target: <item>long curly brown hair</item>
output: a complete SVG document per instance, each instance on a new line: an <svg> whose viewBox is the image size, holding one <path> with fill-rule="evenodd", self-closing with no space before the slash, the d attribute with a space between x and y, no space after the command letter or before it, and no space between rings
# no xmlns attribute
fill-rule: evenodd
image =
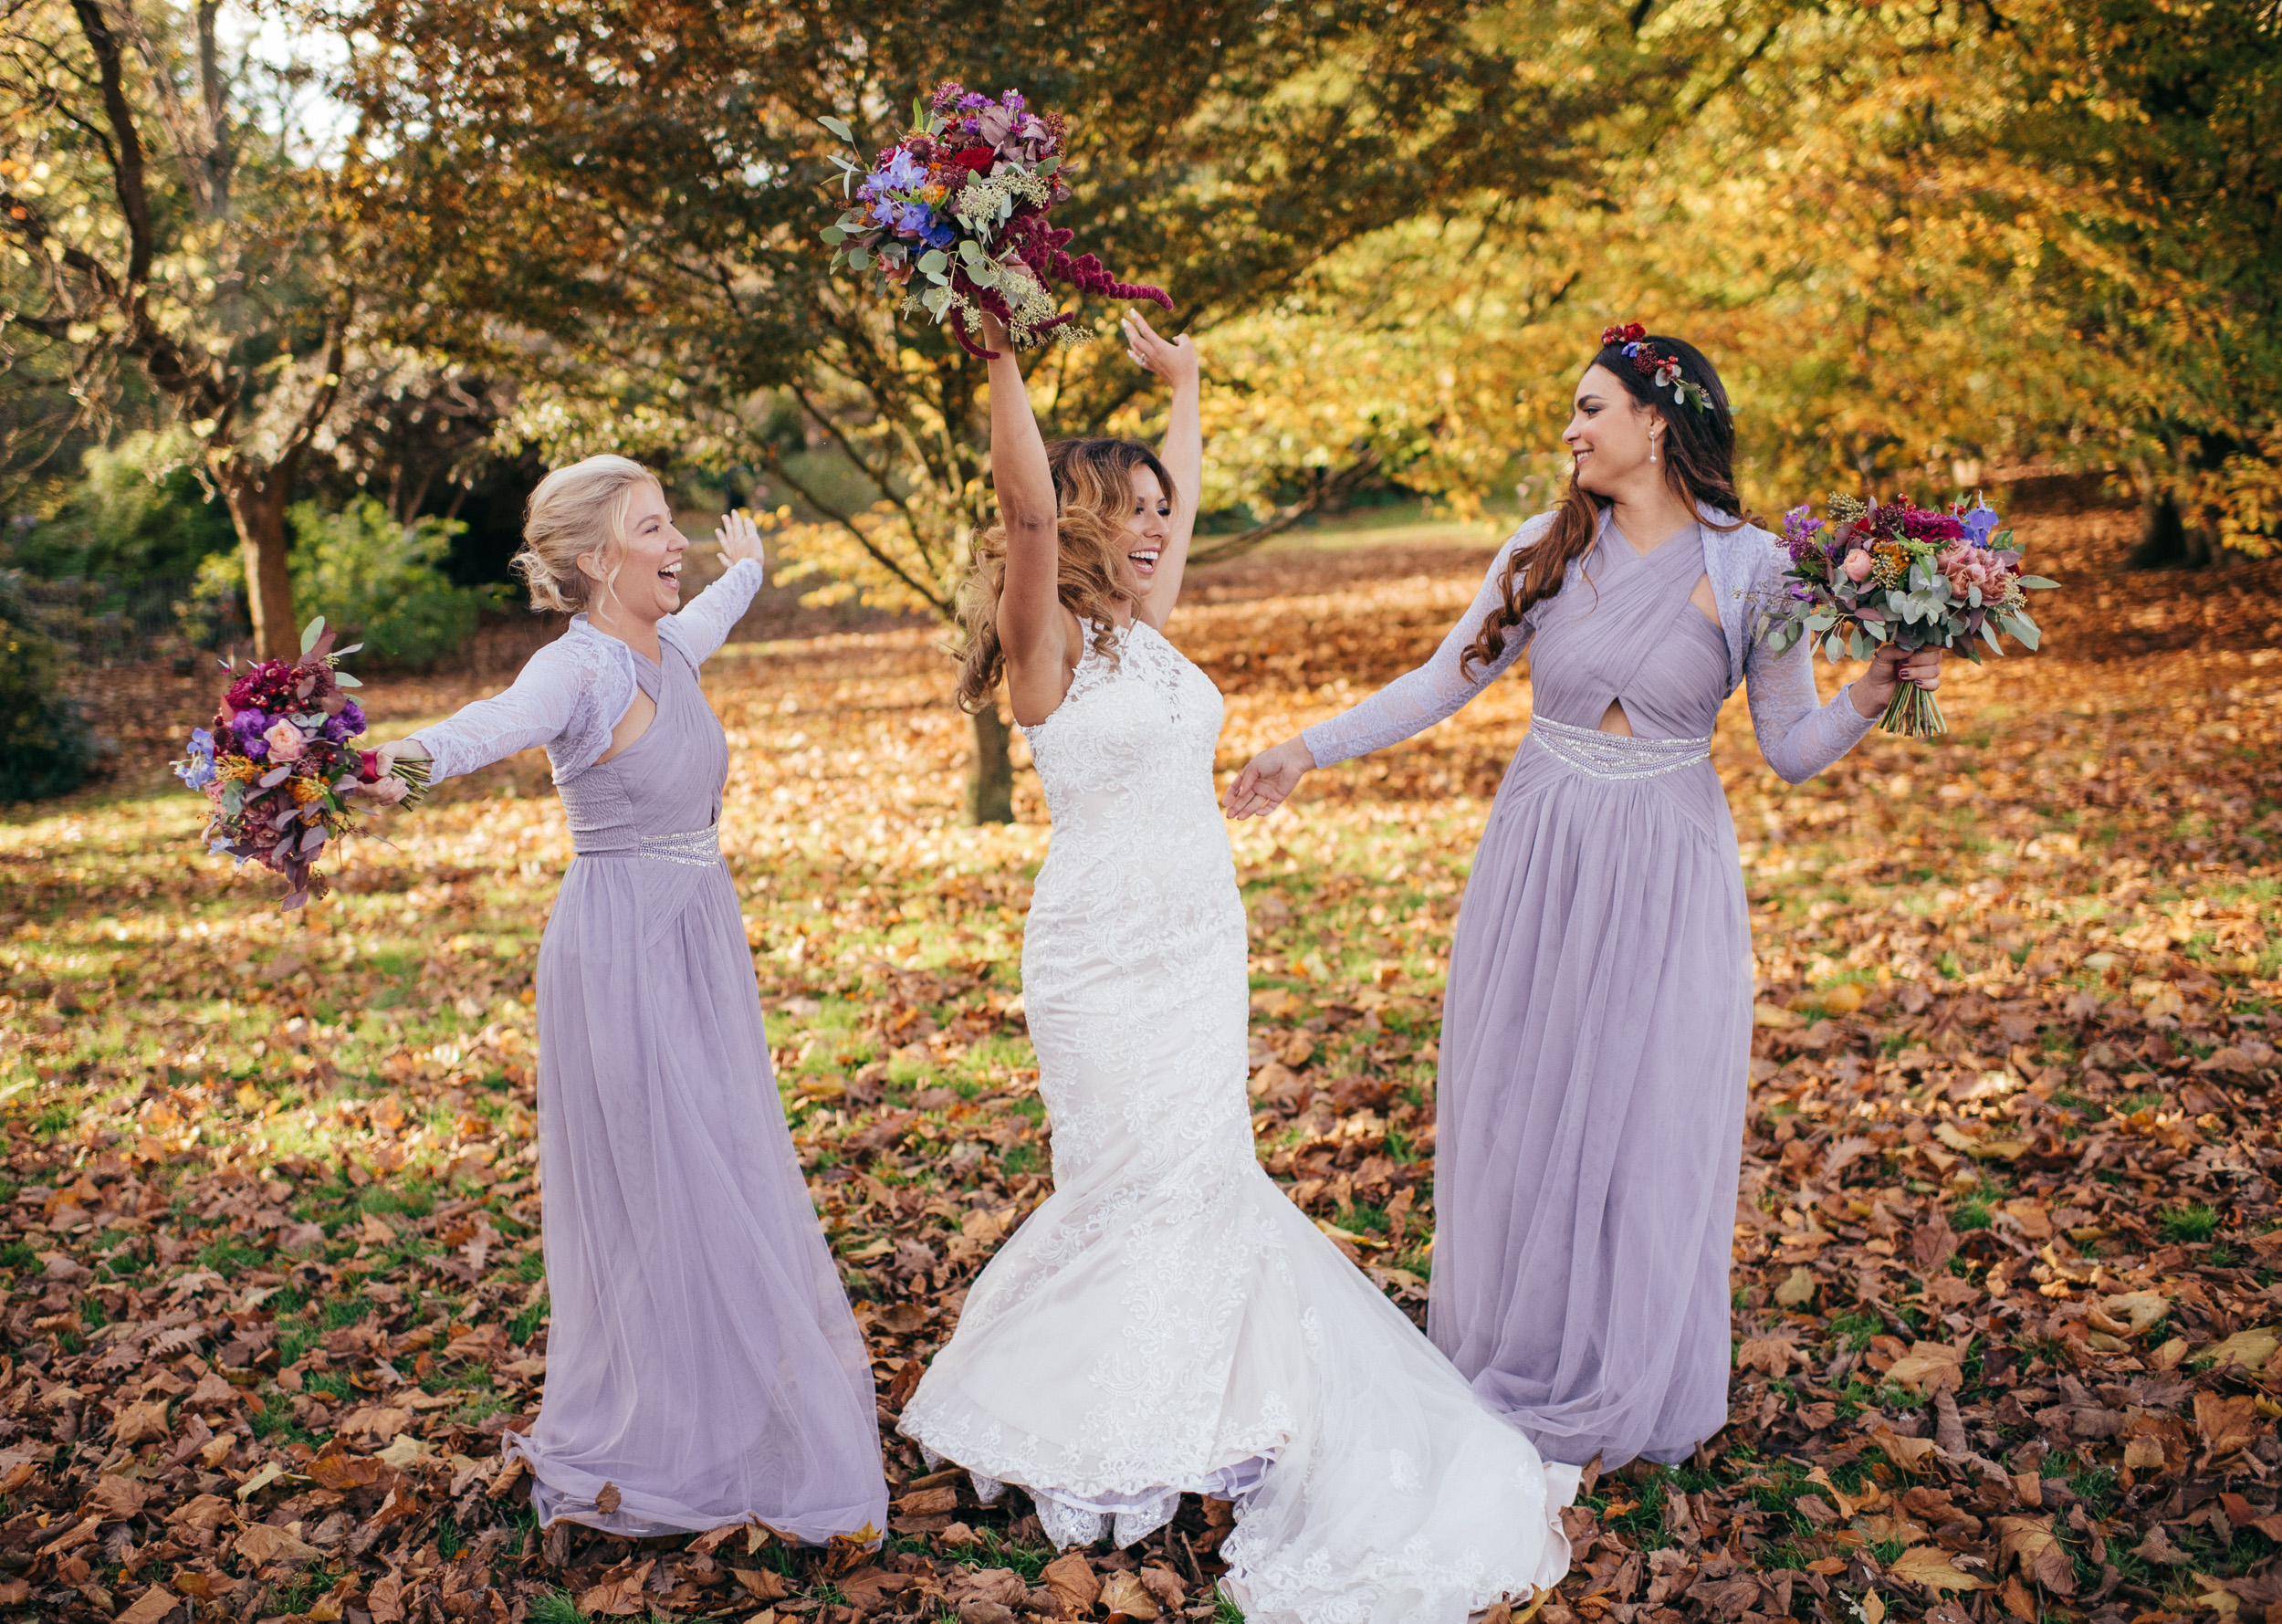
<svg viewBox="0 0 2282 1624"><path fill-rule="evenodd" d="M1169 501L1176 489L1167 471L1149 449L1136 442L1109 439L1064 439L1045 446L1057 498L1058 593L1062 604L1103 638L1114 631L1113 604L1137 597L1139 589L1126 557L1135 468L1150 469ZM960 664L957 702L970 714L992 705L1006 665L995 620L1006 574L1006 530L995 524L979 540L972 569L959 590L958 607L964 635L958 652Z"/></svg>
<svg viewBox="0 0 2282 1624"><path fill-rule="evenodd" d="M1723 512L1736 519L1730 529L1748 521L1732 469L1735 438L1732 407L1722 383L1709 360L1691 343L1666 335L1649 335L1646 341L1661 354L1678 357L1682 377L1703 387L1713 403L1712 411L1673 402L1668 393L1659 393L1617 344L1603 345L1586 367L1600 366L1617 378L1636 401L1658 412L1667 426L1659 446L1665 482L1682 499ZM1559 592L1571 564L1591 553L1608 499L1580 488L1574 473L1550 528L1534 545L1513 550L1500 581L1503 605L1492 612L1461 661L1462 667L1492 664L1502 655L1506 636L1535 604Z"/></svg>

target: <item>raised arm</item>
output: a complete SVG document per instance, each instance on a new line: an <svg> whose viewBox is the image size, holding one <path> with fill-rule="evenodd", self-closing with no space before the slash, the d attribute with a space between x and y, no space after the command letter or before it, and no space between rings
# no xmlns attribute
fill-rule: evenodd
<svg viewBox="0 0 2282 1624"><path fill-rule="evenodd" d="M1203 456L1199 405L1199 358L1186 335L1168 341L1157 335L1137 310L1128 310L1122 326L1130 358L1171 386L1167 429L1159 457L1175 487L1166 545L1146 593L1136 606L1136 616L1161 632L1177 603L1199 508Z"/></svg>
<svg viewBox="0 0 2282 1624"><path fill-rule="evenodd" d="M1043 444L1012 347L1001 324L986 315L983 345L997 355L989 364L991 424L991 461L996 492L1007 539L1006 573L997 613L998 631L1007 664L1010 696L1016 721L1029 726L1042 720L1060 705L1070 680L1069 628L1073 619L1059 599L1058 503Z"/></svg>
<svg viewBox="0 0 2282 1624"><path fill-rule="evenodd" d="M1261 754L1240 772L1226 796L1225 808L1232 817L1261 815L1282 803L1307 770L1354 758L1403 740L1450 717L1509 667L1524 649L1532 631L1529 623L1509 630L1496 660L1469 666L1463 657L1503 598L1502 581L1513 552L1535 541L1551 522L1543 515L1527 522L1494 558L1471 605L1426 663L1389 683L1351 708Z"/></svg>
<svg viewBox="0 0 2282 1624"><path fill-rule="evenodd" d="M741 510L727 513L714 536L728 566L724 572L672 617L682 642L693 663L701 665L718 650L747 609L765 579L761 540L750 516Z"/></svg>

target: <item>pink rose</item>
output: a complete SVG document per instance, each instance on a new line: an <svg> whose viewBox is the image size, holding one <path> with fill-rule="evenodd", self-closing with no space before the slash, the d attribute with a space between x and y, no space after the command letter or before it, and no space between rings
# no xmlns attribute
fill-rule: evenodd
<svg viewBox="0 0 2282 1624"><path fill-rule="evenodd" d="M1858 548L1848 551L1840 567L1848 579L1858 584L1869 578L1874 567L1874 560L1869 552Z"/></svg>
<svg viewBox="0 0 2282 1624"><path fill-rule="evenodd" d="M298 759L304 752L307 741L299 728L287 718L280 718L262 735L269 747L269 760L276 762L289 762Z"/></svg>
<svg viewBox="0 0 2282 1624"><path fill-rule="evenodd" d="M2002 602L2007 594L2012 572L1993 551L1963 542L1945 548L1937 555L1935 563L1958 596L1965 597L1971 588L1978 587L1984 602Z"/></svg>

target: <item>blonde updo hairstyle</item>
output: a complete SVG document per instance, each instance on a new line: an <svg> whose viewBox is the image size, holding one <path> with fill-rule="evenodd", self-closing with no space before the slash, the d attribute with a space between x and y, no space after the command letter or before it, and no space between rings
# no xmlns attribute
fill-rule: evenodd
<svg viewBox="0 0 2282 1624"><path fill-rule="evenodd" d="M638 463L621 456L603 454L549 472L532 493L527 507L523 545L510 563L529 587L533 612L571 613L587 607L598 584L581 566L581 560L591 558L607 570L599 584L605 592L614 582L620 565L608 557L623 545L631 501L644 485L661 489L656 476Z"/></svg>

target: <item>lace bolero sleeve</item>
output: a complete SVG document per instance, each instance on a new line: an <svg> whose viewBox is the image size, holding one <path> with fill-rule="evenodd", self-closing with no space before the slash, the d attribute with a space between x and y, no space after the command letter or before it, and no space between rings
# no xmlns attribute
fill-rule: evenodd
<svg viewBox="0 0 2282 1624"><path fill-rule="evenodd" d="M1550 527L1552 515L1541 515L1527 521L1493 558L1481 587L1466 612L1426 663L1393 681L1346 711L1304 730L1302 737L1317 767L1326 767L1397 743L1449 718L1502 674L1520 656L1534 630L1532 617L1507 632L1502 650L1493 662L1466 669L1463 657L1503 598L1500 584L1508 559L1517 550L1534 543Z"/></svg>
<svg viewBox="0 0 2282 1624"><path fill-rule="evenodd" d="M678 640L694 665L701 665L718 650L747 610L764 580L764 569L759 560L748 559L737 561L670 619Z"/></svg>
<svg viewBox="0 0 2282 1624"><path fill-rule="evenodd" d="M530 748L547 746L559 775L599 758L623 704L604 723L599 689L622 674L631 700L631 671L622 672L602 644L614 642L577 625L534 654L508 690L468 705L445 720L408 736L429 754L431 781L463 775ZM584 762L576 759L592 746Z"/></svg>
<svg viewBox="0 0 2282 1624"><path fill-rule="evenodd" d="M1763 758L1785 782L1799 783L1818 774L1848 752L1875 727L1875 718L1862 717L1850 701L1851 682L1826 705L1818 703L1811 650L1804 640L1780 655L1768 654L1755 643L1746 661L1746 693L1755 735Z"/></svg>

